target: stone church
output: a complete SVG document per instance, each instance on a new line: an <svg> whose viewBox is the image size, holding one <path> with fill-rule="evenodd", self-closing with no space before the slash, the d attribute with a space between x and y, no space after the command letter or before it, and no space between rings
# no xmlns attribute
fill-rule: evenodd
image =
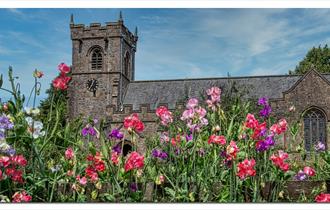
<svg viewBox="0 0 330 210"><path fill-rule="evenodd" d="M75 24L72 15L70 25L72 44L72 79L69 89L69 111L71 119L80 115L106 119L112 125L117 125L122 123L125 116L133 112L139 113L146 126L146 132L152 132L157 130L155 110L159 105L165 105L170 109L181 109L184 105L181 101L186 97L195 97L200 98L200 93L213 86L217 86L226 89L231 82L249 87L249 93L247 97L253 98L268 97L273 110L278 117L284 117L292 105L297 109L287 121L300 120L302 131L295 145L302 144L308 151L316 142L321 141L330 146L330 74L321 74L312 69L304 75L255 76L216 78L135 81L135 57L138 39L137 28L133 34L125 25L121 13L117 22L108 22L104 26L99 23L92 23L88 26L81 24Z"/></svg>

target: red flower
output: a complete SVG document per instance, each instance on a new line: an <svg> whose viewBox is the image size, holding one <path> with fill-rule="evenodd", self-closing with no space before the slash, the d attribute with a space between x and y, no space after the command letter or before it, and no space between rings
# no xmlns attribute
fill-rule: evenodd
<svg viewBox="0 0 330 210"><path fill-rule="evenodd" d="M2 171L0 169L0 182L2 179Z"/></svg>
<svg viewBox="0 0 330 210"><path fill-rule="evenodd" d="M290 167L289 164L284 162L288 157L288 154L284 152L281 150L279 150L278 153L278 155L273 154L270 158L275 166L279 167L281 170L285 172L289 170Z"/></svg>
<svg viewBox="0 0 330 210"><path fill-rule="evenodd" d="M124 169L125 167L125 172L135 169L142 169L144 166L144 156L134 151L134 152L131 153L125 163Z"/></svg>
<svg viewBox="0 0 330 210"><path fill-rule="evenodd" d="M258 126L258 122L255 118L253 114L248 113L247 117L246 118L245 127L253 129L257 126Z"/></svg>
<svg viewBox="0 0 330 210"><path fill-rule="evenodd" d="M3 156L1 157L0 158L0 166L3 166L5 168L9 166L10 162L10 158L7 156Z"/></svg>
<svg viewBox="0 0 330 210"><path fill-rule="evenodd" d="M64 63L60 63L58 66L58 70L62 73L60 74L68 74L70 71L70 67L68 66Z"/></svg>
<svg viewBox="0 0 330 210"><path fill-rule="evenodd" d="M254 167L256 163L254 159L250 159L252 160L245 159L245 160L237 165L237 170L238 170L237 174L242 180L248 177L249 176L255 176L256 174L256 169L255 171L253 167Z"/></svg>
<svg viewBox="0 0 330 210"><path fill-rule="evenodd" d="M20 192L16 192L12 197L13 198L12 202L30 202L32 200L32 196L29 195L24 191Z"/></svg>
<svg viewBox="0 0 330 210"><path fill-rule="evenodd" d="M65 158L69 160L72 159L73 159L74 155L74 153L73 149L70 147L66 149L65 154Z"/></svg>
<svg viewBox="0 0 330 210"><path fill-rule="evenodd" d="M142 121L141 121L136 113L134 113L129 116L125 117L124 122L124 126L129 132L134 131L138 133L142 132L144 129L144 125Z"/></svg>
<svg viewBox="0 0 330 210"><path fill-rule="evenodd" d="M23 176L22 178L23 172L20 170L14 170L13 174L12 174L11 178L14 182L23 183Z"/></svg>
<svg viewBox="0 0 330 210"><path fill-rule="evenodd" d="M315 176L315 170L311 167L307 166L303 168L305 169L303 170L305 174L307 174L309 176Z"/></svg>
<svg viewBox="0 0 330 210"><path fill-rule="evenodd" d="M230 160L236 158L237 152L239 152L239 148L237 146L235 141L231 141L229 145L228 144L226 152L227 156L227 160Z"/></svg>
<svg viewBox="0 0 330 210"><path fill-rule="evenodd" d="M264 133L266 131L267 127L266 122L262 122L264 123L258 124L256 125L254 129L254 133L253 133L252 137L254 140L258 140L261 135L262 137L262 133Z"/></svg>
<svg viewBox="0 0 330 210"><path fill-rule="evenodd" d="M223 136L211 135L208 140L208 144L214 143L215 144L225 145L226 143L226 141L225 136Z"/></svg>
<svg viewBox="0 0 330 210"><path fill-rule="evenodd" d="M315 197L315 201L319 203L329 203L330 201L330 194L326 194L322 193L320 194Z"/></svg>
<svg viewBox="0 0 330 210"><path fill-rule="evenodd" d="M25 166L27 165L27 161L24 157L23 155L19 155L15 156L11 158L12 160L12 164L15 164L21 166Z"/></svg>
<svg viewBox="0 0 330 210"><path fill-rule="evenodd" d="M55 89L60 90L66 90L68 87L68 83L71 79L71 77L67 77L67 76L61 74L61 75L54 79L52 83Z"/></svg>

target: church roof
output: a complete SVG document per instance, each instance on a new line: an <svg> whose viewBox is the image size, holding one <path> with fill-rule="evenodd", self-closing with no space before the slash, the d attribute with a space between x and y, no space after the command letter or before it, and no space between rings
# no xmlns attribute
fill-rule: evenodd
<svg viewBox="0 0 330 210"><path fill-rule="evenodd" d="M224 90L231 84L235 83L239 87L245 87L249 91L246 95L247 98L257 98L261 97L274 98L281 98L283 92L287 91L292 86L303 76L301 75L276 75L272 76L259 76L237 77L211 78L187 79L165 80L136 81L129 83L124 100L124 104L128 104L133 105L133 110L138 110L141 104L150 104L152 110L162 104L167 104L168 108L174 109L176 103L184 102L188 98L195 97L200 99L207 89L213 86L217 86ZM330 74L322 74L329 82L330 80Z"/></svg>

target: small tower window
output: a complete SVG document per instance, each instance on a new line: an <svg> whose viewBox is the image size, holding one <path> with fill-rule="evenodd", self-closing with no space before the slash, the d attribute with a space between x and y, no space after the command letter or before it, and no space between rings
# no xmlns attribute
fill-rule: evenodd
<svg viewBox="0 0 330 210"><path fill-rule="evenodd" d="M322 111L318 109L314 108L309 110L304 114L303 120L304 118L304 131L305 147L306 151L310 151L313 150L315 145L319 142L321 142L326 145L326 118Z"/></svg>
<svg viewBox="0 0 330 210"><path fill-rule="evenodd" d="M130 55L127 51L124 58L124 75L127 77L129 77L130 67L131 66L130 59Z"/></svg>
<svg viewBox="0 0 330 210"><path fill-rule="evenodd" d="M97 48L93 50L91 56L91 69L94 70L101 70L103 65L103 58L101 50L98 48Z"/></svg>
<svg viewBox="0 0 330 210"><path fill-rule="evenodd" d="M83 40L82 42L82 40L79 40L79 53L83 52L82 51Z"/></svg>

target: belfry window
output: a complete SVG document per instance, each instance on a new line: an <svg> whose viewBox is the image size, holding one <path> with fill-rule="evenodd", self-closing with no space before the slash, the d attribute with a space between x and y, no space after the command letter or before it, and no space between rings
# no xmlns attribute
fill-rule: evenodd
<svg viewBox="0 0 330 210"><path fill-rule="evenodd" d="M94 70L101 70L103 65L103 58L101 50L98 48L97 48L93 50L91 56L91 69Z"/></svg>
<svg viewBox="0 0 330 210"><path fill-rule="evenodd" d="M128 52L125 54L124 61L124 75L127 77L129 77L130 67L131 66L130 59L130 54Z"/></svg>
<svg viewBox="0 0 330 210"><path fill-rule="evenodd" d="M305 147L306 151L310 151L314 150L314 146L319 142L321 142L326 145L326 119L325 115L321 110L314 108L309 110L305 113L303 118L304 122L304 133Z"/></svg>

